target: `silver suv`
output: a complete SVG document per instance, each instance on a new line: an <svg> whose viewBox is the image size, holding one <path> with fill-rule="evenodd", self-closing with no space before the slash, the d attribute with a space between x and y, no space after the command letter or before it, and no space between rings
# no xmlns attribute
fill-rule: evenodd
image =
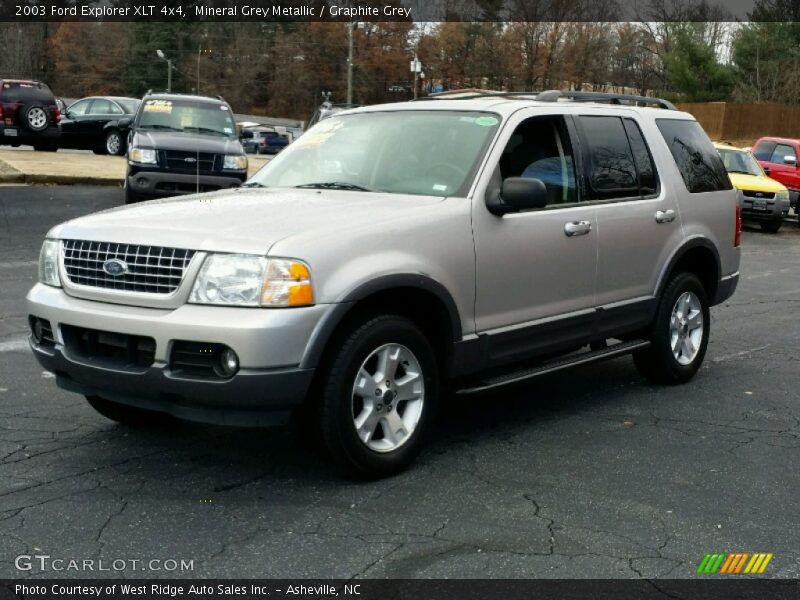
<svg viewBox="0 0 800 600"><path fill-rule="evenodd" d="M740 220L737 198L718 154L695 119L659 99L579 93L544 92L534 94L487 94L359 108L321 121L238 189L122 207L61 224L49 231L41 252L39 282L27 295L33 352L62 388L81 394L103 415L123 423L148 423L164 413L184 419L230 425L267 425L282 421L294 410L308 418L329 457L359 476L384 476L407 466L419 450L446 387L462 394L488 390L576 365L630 354L647 380L672 385L690 380L702 364L709 337L709 308L732 296L738 281Z"/></svg>

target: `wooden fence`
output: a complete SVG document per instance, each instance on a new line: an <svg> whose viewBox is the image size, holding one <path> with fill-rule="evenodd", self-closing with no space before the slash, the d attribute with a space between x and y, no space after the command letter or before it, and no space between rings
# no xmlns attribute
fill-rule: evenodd
<svg viewBox="0 0 800 600"><path fill-rule="evenodd" d="M678 103L678 109L692 113L712 139L718 141L725 140L737 142L752 141L763 136L778 136L800 138L800 106L766 103L743 104L720 102L711 102L707 103Z"/></svg>

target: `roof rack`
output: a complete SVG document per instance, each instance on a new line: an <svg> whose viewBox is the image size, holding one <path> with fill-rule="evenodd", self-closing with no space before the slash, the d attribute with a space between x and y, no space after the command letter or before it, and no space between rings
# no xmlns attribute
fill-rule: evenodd
<svg viewBox="0 0 800 600"><path fill-rule="evenodd" d="M519 91L515 92L472 89L467 89L436 93L416 100L464 100L493 97L504 98L525 98L543 102L556 102L563 99L578 102L591 102L638 106L654 106L668 110L678 110L671 102L660 98L623 94L600 92L548 90L540 92L529 92Z"/></svg>
<svg viewBox="0 0 800 600"><path fill-rule="evenodd" d="M677 110L674 104L666 100L659 98L635 95L600 92L547 90L540 93L536 96L536 101L549 102L556 102L562 99L580 102L594 102L626 105L643 106L654 106L668 110Z"/></svg>

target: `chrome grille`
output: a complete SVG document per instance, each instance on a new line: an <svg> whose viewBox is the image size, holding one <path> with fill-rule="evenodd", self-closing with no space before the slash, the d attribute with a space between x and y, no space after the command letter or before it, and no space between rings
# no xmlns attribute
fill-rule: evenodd
<svg viewBox="0 0 800 600"><path fill-rule="evenodd" d="M163 153L163 163L170 169L177 171L185 171L193 173L198 171L207 173L217 171L217 155L212 153L201 153L184 151L164 150ZM221 160L219 166L221 168Z"/></svg>
<svg viewBox="0 0 800 600"><path fill-rule="evenodd" d="M63 240L63 260L64 268L69 279L74 284L114 290L158 294L168 294L174 292L180 285L185 271L195 253L191 250L164 247L75 240ZM118 259L126 263L128 271L118 275L111 275L104 270L104 263L111 259Z"/></svg>

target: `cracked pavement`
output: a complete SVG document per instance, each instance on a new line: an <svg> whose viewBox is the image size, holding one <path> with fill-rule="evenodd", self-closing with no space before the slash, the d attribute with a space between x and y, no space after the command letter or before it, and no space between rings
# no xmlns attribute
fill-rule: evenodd
<svg viewBox="0 0 800 600"><path fill-rule="evenodd" d="M396 577L688 578L706 552L758 551L776 554L765 576L800 578L800 498L800 357L800 231L792 228L775 235L745 232L740 290L725 305L712 309L712 335L705 365L692 383L679 387L653 387L638 376L629 357L589 366L475 397L447 400L433 438L414 467L394 478L370 483L343 480L309 449L314 445L291 429L243 430L174 423L143 431L114 425L93 411L82 397L58 390L24 344L26 316L22 298L35 279L37 257L43 234L59 221L123 202L120 189L76 187L0 187L0 512L0 577L59 576L326 578ZM17 571L14 556L39 553L66 559L193 559L194 571L101 573Z"/></svg>

